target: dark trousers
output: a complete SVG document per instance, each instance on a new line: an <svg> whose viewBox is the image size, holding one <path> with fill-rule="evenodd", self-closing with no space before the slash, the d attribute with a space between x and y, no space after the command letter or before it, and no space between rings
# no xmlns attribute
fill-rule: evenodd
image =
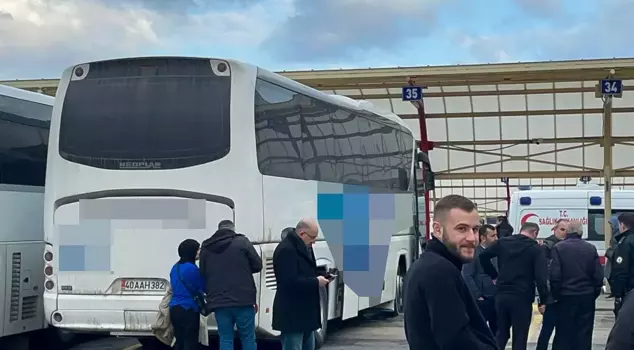
<svg viewBox="0 0 634 350"><path fill-rule="evenodd" d="M595 311L595 296L593 295L571 296L563 296L558 299L557 306L557 314L556 331L553 345L553 349L562 350L591 350Z"/></svg>
<svg viewBox="0 0 634 350"><path fill-rule="evenodd" d="M170 317L174 332L176 342L174 348L177 350L199 350L199 334L200 316L197 311L190 309L185 309L179 306L170 307Z"/></svg>
<svg viewBox="0 0 634 350"><path fill-rule="evenodd" d="M483 300L477 300L477 304L481 313L485 319L488 323L489 327L494 335L497 333L498 326L497 325L497 316L495 304L495 298L486 298Z"/></svg>
<svg viewBox="0 0 634 350"><path fill-rule="evenodd" d="M542 321L542 325L537 343L536 350L547 350L548 348L550 339L555 329L556 323L557 311L556 304L550 304L546 306Z"/></svg>
<svg viewBox="0 0 634 350"><path fill-rule="evenodd" d="M512 350L527 350L528 336L532 314L532 303L524 298L512 295L497 294L496 298L497 323L498 329L496 336L499 349L505 349L511 334L512 327Z"/></svg>

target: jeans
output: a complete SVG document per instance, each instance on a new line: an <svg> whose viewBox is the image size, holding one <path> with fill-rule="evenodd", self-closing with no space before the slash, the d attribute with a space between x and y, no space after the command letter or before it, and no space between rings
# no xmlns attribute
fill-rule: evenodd
<svg viewBox="0 0 634 350"><path fill-rule="evenodd" d="M286 333L282 332L281 337L282 346L282 350L315 350L315 332L310 330L309 332L297 333Z"/></svg>
<svg viewBox="0 0 634 350"><path fill-rule="evenodd" d="M234 307L218 308L214 310L218 330L220 350L234 350L234 325L237 328L243 350L257 350L255 335L255 310L254 306L248 306L246 307Z"/></svg>
<svg viewBox="0 0 634 350"><path fill-rule="evenodd" d="M174 332L176 342L174 348L177 350L197 350L199 346L199 334L200 314L192 309L185 309L180 306L175 306L170 308L170 317Z"/></svg>

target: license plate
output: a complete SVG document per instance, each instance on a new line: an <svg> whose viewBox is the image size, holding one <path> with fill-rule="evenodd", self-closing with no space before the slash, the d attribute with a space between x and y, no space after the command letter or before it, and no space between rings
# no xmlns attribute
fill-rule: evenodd
<svg viewBox="0 0 634 350"><path fill-rule="evenodd" d="M160 291L162 292L166 290L166 281L157 279L126 279L121 281L121 291Z"/></svg>

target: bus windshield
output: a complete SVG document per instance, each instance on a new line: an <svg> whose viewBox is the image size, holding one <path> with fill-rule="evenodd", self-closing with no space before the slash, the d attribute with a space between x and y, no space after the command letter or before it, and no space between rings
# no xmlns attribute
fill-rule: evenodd
<svg viewBox="0 0 634 350"><path fill-rule="evenodd" d="M91 63L83 79L72 79L67 89L61 115L59 150L62 157L72 162L100 168L113 169L173 169L202 164L224 157L229 152L229 130L231 77L215 76L208 59L152 58L119 60Z"/></svg>

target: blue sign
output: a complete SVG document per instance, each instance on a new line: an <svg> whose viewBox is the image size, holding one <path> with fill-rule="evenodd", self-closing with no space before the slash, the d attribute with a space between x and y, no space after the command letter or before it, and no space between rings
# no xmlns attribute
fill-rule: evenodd
<svg viewBox="0 0 634 350"><path fill-rule="evenodd" d="M402 100L405 101L418 101L422 99L423 95L423 87L419 86L407 86L402 88Z"/></svg>
<svg viewBox="0 0 634 350"><path fill-rule="evenodd" d="M610 79L604 79L602 80L601 81L601 90L603 95L618 95L622 93L623 89L622 80Z"/></svg>

